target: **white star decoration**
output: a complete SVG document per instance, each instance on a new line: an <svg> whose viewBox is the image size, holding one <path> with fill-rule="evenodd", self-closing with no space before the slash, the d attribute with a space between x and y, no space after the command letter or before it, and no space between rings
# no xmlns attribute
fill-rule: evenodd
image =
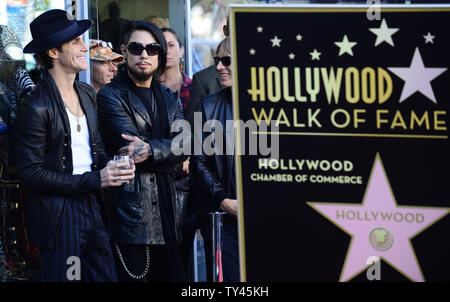
<svg viewBox="0 0 450 302"><path fill-rule="evenodd" d="M302 39L302 37L299 33L296 37L297 42L298 41L301 41Z"/></svg>
<svg viewBox="0 0 450 302"><path fill-rule="evenodd" d="M270 40L272 43L272 47L279 46L277 47L281 47L280 42L283 40L281 39L280 39L276 36L275 35L273 39L270 39Z"/></svg>
<svg viewBox="0 0 450 302"><path fill-rule="evenodd" d="M290 57L288 58L292 60L295 59L295 54L293 53L290 53L288 56Z"/></svg>
<svg viewBox="0 0 450 302"><path fill-rule="evenodd" d="M262 33L263 31L263 27L259 26L255 29L257 29L257 32Z"/></svg>
<svg viewBox="0 0 450 302"><path fill-rule="evenodd" d="M254 50L253 48L249 50L250 55L255 55L255 51L256 53L255 48Z"/></svg>
<svg viewBox="0 0 450 302"><path fill-rule="evenodd" d="M316 50L318 49L314 49L313 52L310 52L311 58L311 60L320 60L320 57L321 53Z"/></svg>
<svg viewBox="0 0 450 302"><path fill-rule="evenodd" d="M428 34L423 36L425 39L425 44L430 43L434 44L434 43L433 39L436 37L433 35L432 36L430 32L428 32Z"/></svg>
<svg viewBox="0 0 450 302"><path fill-rule="evenodd" d="M338 46L340 48L339 52L339 56L340 56L345 53L347 53L352 56L353 56L352 46L353 47L358 43L356 42L349 42L347 35L344 35L344 37L342 41L340 42L334 42L334 44Z"/></svg>
<svg viewBox="0 0 450 302"><path fill-rule="evenodd" d="M391 36L399 30L398 28L390 28L388 27L385 19L383 19L380 28L369 28L369 30L373 33L377 35L377 37L375 43L375 47L382 43L383 42L387 42L389 45L394 46L394 43Z"/></svg>
<svg viewBox="0 0 450 302"><path fill-rule="evenodd" d="M410 66L406 68L402 67L387 67L390 71L405 81L405 84L402 91L401 96L399 101L400 103L412 95L416 92L420 92L433 102L437 104L436 99L431 86L431 81L447 70L447 68L427 68L425 67L418 48L416 48L411 62Z"/></svg>

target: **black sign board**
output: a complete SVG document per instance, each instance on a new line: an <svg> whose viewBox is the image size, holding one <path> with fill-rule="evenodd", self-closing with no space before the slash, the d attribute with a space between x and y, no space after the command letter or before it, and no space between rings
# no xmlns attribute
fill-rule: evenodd
<svg viewBox="0 0 450 302"><path fill-rule="evenodd" d="M242 281L402 281L450 281L450 214L450 151L449 137L450 75L450 45L448 35L450 24L450 6L374 6L340 6L266 7L234 6L231 13L233 56L233 80L234 118L243 122L272 120L279 128L238 130L238 138L261 138L263 134L278 135L279 153L250 155L243 148L237 159L237 173L240 210L239 222Z"/></svg>

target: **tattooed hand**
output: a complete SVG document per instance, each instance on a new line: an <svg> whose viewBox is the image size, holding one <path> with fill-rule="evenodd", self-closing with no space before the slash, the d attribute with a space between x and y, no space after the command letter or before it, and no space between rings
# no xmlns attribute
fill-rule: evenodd
<svg viewBox="0 0 450 302"><path fill-rule="evenodd" d="M132 158L135 163L140 163L145 161L146 160L152 155L150 146L149 144L142 141L139 137L122 134L122 138L123 138L131 143L127 146L123 147L118 150L119 154L127 154Z"/></svg>

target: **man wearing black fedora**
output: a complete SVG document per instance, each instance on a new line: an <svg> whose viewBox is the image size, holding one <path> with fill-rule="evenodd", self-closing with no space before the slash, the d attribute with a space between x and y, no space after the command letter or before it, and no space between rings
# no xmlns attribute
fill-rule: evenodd
<svg viewBox="0 0 450 302"><path fill-rule="evenodd" d="M42 280L58 282L78 280L87 281L116 281L117 277L109 239L101 214L102 208L100 193L102 187L121 186L123 182L134 178L134 163L129 169L121 170L112 161L108 161L98 129L95 92L89 85L75 80L77 72L87 69L87 57L88 48L81 36L92 25L89 20L77 20L62 10L50 10L37 17L30 25L33 40L24 48L24 53L37 53L46 70L44 78L20 106L16 127L17 165L26 194L24 205L30 241L37 245L40 249L42 260Z"/></svg>

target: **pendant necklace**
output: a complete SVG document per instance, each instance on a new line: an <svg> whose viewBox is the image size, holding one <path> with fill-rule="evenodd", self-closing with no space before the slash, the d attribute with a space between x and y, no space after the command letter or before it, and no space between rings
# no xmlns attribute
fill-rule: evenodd
<svg viewBox="0 0 450 302"><path fill-rule="evenodd" d="M80 116L79 118L80 106L79 102L77 102L77 112L76 116L74 113L77 124L77 128L76 126L77 132L79 132L81 131L81 126L79 122ZM71 112L67 104L64 101L64 104L65 108L66 108Z"/></svg>

